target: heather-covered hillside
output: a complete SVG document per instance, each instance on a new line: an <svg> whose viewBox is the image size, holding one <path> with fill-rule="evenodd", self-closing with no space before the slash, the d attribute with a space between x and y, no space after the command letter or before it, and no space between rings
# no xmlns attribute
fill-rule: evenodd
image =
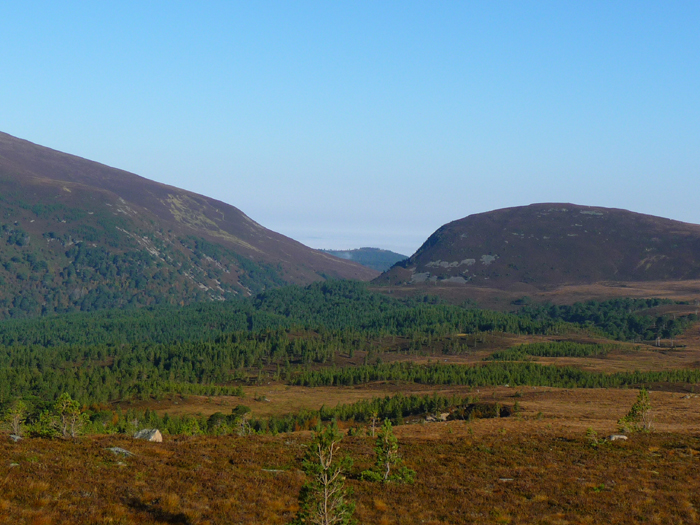
<svg viewBox="0 0 700 525"><path fill-rule="evenodd" d="M674 281L700 278L700 226L618 209L561 204L535 204L528 206L503 209L469 216L442 226L423 245L412 257L398 264L375 281L384 284L403 284L437 282L505 288L521 283L542 287L570 284L586 284L604 281Z"/></svg>
<svg viewBox="0 0 700 525"><path fill-rule="evenodd" d="M265 228L234 207L220 201L146 179L140 176L47 148L0 133L0 317L24 317L47 313L131 305L180 304L246 295L290 283L305 284L330 278L367 280L377 275L374 271L354 262L332 257Z"/></svg>

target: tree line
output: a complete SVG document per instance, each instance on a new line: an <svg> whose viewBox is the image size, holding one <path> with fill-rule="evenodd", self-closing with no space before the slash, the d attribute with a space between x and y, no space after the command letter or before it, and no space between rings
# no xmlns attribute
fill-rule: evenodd
<svg viewBox="0 0 700 525"><path fill-rule="evenodd" d="M457 365L437 363L422 365L406 362L341 368L335 367L300 372L293 380L293 384L310 387L329 386L348 386L378 381L399 381L435 385L467 385L472 387L505 385L516 386L539 386L569 388L616 388L654 383L698 383L700 379L700 369L677 369L660 371L607 373L586 371L571 367L561 367L553 365L544 365L528 362L497 362L474 366Z"/></svg>
<svg viewBox="0 0 700 525"><path fill-rule="evenodd" d="M571 341L558 341L554 342L546 342L523 344L493 353L484 360L503 361L517 361L526 360L532 356L545 357L590 357L607 355L609 352L623 348L621 344L609 343L604 344L594 343L579 343Z"/></svg>
<svg viewBox="0 0 700 525"><path fill-rule="evenodd" d="M403 424L406 417L462 409L474 402L477 398L433 394L420 396L399 394L330 407L323 406L318 410L302 410L284 415L261 418L250 417L250 408L242 404L235 407L227 414L217 412L208 416L189 415L173 416L166 413L161 414L149 409L144 410L112 408L104 404L95 404L83 407L66 392L58 396L56 401L50 404L19 401L0 404L0 412L5 422L11 425L14 433L50 437L75 437L79 434L132 434L144 428L157 428L165 434L182 435L274 434L316 429L321 422L339 421L348 422L357 427L375 428L386 420L398 425ZM70 419L72 430L67 434L65 422Z"/></svg>

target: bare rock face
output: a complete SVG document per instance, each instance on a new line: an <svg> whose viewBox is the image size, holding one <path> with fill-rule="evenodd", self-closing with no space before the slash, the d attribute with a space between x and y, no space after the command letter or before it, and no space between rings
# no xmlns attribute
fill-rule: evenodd
<svg viewBox="0 0 700 525"><path fill-rule="evenodd" d="M134 439L140 439L152 442L162 442L163 440L161 432L157 429L142 429L134 434Z"/></svg>

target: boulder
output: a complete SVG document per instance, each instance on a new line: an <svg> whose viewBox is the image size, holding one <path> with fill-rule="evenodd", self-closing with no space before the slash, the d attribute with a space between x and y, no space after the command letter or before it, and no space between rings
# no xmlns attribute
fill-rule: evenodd
<svg viewBox="0 0 700 525"><path fill-rule="evenodd" d="M157 429L142 429L134 434L134 439L140 439L149 441L154 442L162 442L163 440L161 432Z"/></svg>

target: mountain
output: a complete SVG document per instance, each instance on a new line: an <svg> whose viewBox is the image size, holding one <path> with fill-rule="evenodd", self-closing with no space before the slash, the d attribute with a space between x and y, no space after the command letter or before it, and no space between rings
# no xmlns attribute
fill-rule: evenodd
<svg viewBox="0 0 700 525"><path fill-rule="evenodd" d="M401 285L431 282L483 286L505 289L524 283L537 287L593 283L607 281L664 281L700 279L700 226L619 209L550 203L503 209L469 216L445 225L432 234L416 253L376 279L374 283Z"/></svg>
<svg viewBox="0 0 700 525"><path fill-rule="evenodd" d="M368 280L376 276L376 272L352 261L335 258L265 228L234 207L217 200L143 178L137 175L44 147L0 132L0 318L29 316L44 313L161 303L180 304L248 295L269 288L291 283L304 284L330 278Z"/></svg>
<svg viewBox="0 0 700 525"><path fill-rule="evenodd" d="M342 259L354 261L362 265L380 272L384 272L390 268L396 263L408 258L407 256L390 251L376 248L365 247L363 248L348 250L320 250L326 253Z"/></svg>

